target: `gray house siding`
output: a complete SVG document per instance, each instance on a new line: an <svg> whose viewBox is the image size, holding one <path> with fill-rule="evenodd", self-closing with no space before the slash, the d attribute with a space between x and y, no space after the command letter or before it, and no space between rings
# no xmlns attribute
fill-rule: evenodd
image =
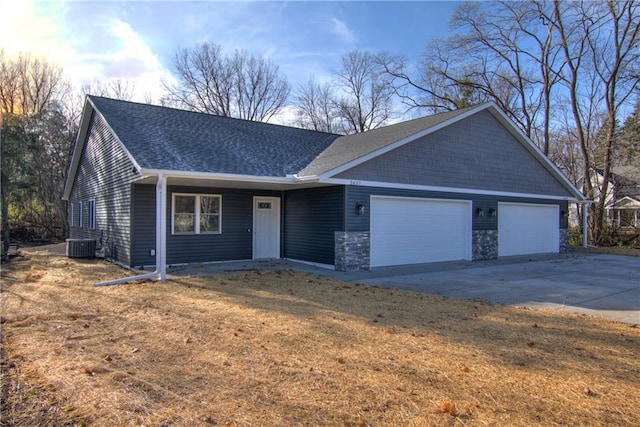
<svg viewBox="0 0 640 427"><path fill-rule="evenodd" d="M344 187L340 186L287 191L284 200L284 254L286 258L333 265L335 254L335 231L344 231Z"/></svg>
<svg viewBox="0 0 640 427"><path fill-rule="evenodd" d="M262 191L222 188L167 186L167 222L166 226L167 240L167 265L198 262L209 262L252 259L253 247L252 233L253 223L253 196L262 196L283 197L280 191ZM172 193L213 194L222 196L222 232L218 234L203 234L173 235L171 231ZM155 185L134 185L134 210L133 221L134 227L133 266L155 265L155 257L150 255L150 250L155 248Z"/></svg>
<svg viewBox="0 0 640 427"><path fill-rule="evenodd" d="M69 202L73 204L74 212L74 223L70 228L70 238L96 239L98 246L104 246L106 258L128 265L131 264L130 238L131 234L131 182L140 175L132 171L134 166L101 117L94 113L92 117L86 142L81 158ZM88 201L94 199L96 204L96 220L95 229L89 229L89 220ZM82 215L82 228L79 227L79 215ZM82 201L82 212L78 211Z"/></svg>
<svg viewBox="0 0 640 427"><path fill-rule="evenodd" d="M483 195L445 192L411 190L358 186L346 186L346 224L345 231L370 231L370 199L372 195L456 200L472 200L473 210L472 229L480 231L497 230L498 203L503 202L537 204L557 204L561 211L567 212L569 202L560 200ZM362 203L365 207L366 215L358 215L354 208L357 203ZM559 218L559 229L567 228L568 220L565 215ZM481 208L488 213L481 217L475 215L476 208ZM491 208L496 209L497 217L489 217L488 212Z"/></svg>
<svg viewBox="0 0 640 427"><path fill-rule="evenodd" d="M150 185L134 184L133 189L132 211L133 209L132 221L133 225L132 230L132 258L131 262L133 266L155 265L155 256L150 256L150 250L155 249L156 243L156 236L155 189L155 185Z"/></svg>
<svg viewBox="0 0 640 427"><path fill-rule="evenodd" d="M568 190L490 113L486 110L481 112L341 173L336 178L430 186L461 188L570 197Z"/></svg>
<svg viewBox="0 0 640 427"><path fill-rule="evenodd" d="M498 257L498 220L500 213L498 206L499 202L557 205L562 214L558 217L560 250L564 252L567 248L568 202L560 200L471 194L397 189L355 186L347 186L346 191L346 229L344 235L336 236L336 268L346 271L368 269L370 261L370 205L371 195L435 199L468 200L472 201L472 239L471 244L473 260L494 259ZM364 204L366 215L358 215L354 207L358 204ZM475 213L478 208L482 209L485 214L481 217ZM489 215L490 209L495 209L496 216Z"/></svg>

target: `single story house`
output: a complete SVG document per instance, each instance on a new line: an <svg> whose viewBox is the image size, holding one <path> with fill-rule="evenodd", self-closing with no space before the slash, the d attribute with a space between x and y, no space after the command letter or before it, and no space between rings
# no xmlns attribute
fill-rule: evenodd
<svg viewBox="0 0 640 427"><path fill-rule="evenodd" d="M459 260L482 260L514 255L561 252L567 248L568 202L584 202L584 196L493 102L408 121L353 135L338 135L92 96L87 97L64 191L64 198L70 205L71 238L96 240L108 259L127 266L154 266L163 274L167 265L272 258L284 258L323 265L345 271L395 265Z"/></svg>
<svg viewBox="0 0 640 427"><path fill-rule="evenodd" d="M610 172L610 190L605 207L606 215L612 226L623 229L628 228L640 228L640 168L629 165L624 166L614 166ZM598 182L602 182L603 170L597 170L593 172L597 177Z"/></svg>
<svg viewBox="0 0 640 427"><path fill-rule="evenodd" d="M635 228L640 228L640 168L632 165L613 166L609 173L609 182L607 192L605 198L605 215L610 225L616 229L623 231L631 231ZM604 170L595 168L590 171L591 183L598 199L603 187L604 177ZM570 206L570 226L575 227L579 226L578 214L576 206ZM577 188L582 188L583 184L583 177L576 184Z"/></svg>

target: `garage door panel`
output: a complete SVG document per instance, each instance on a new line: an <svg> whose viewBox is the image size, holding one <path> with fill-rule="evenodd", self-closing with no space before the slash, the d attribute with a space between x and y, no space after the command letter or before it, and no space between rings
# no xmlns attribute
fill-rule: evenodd
<svg viewBox="0 0 640 427"><path fill-rule="evenodd" d="M462 201L448 201L373 197L371 207L371 266L398 265L466 259L470 258L471 233L470 228L470 203Z"/></svg>
<svg viewBox="0 0 640 427"><path fill-rule="evenodd" d="M499 204L498 219L498 246L499 256L523 255L541 253L559 253L559 207L554 205L508 204Z"/></svg>

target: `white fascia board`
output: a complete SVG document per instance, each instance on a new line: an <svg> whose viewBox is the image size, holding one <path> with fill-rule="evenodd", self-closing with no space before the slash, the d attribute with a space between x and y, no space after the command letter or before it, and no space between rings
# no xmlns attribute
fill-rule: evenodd
<svg viewBox="0 0 640 427"><path fill-rule="evenodd" d="M531 152L556 178L560 180L569 191L574 194L576 201L585 201L586 198L576 187L541 150L521 129L517 127L509 117L493 102L490 103L491 110L501 123L513 132L529 152Z"/></svg>
<svg viewBox="0 0 640 427"><path fill-rule="evenodd" d="M74 146L74 148L68 172L62 199L69 200L71 192L79 164L81 160L82 154L89 130L89 126L93 113L99 114L105 124L139 174L141 168L135 159L128 150L117 135L113 130L110 125L88 96L86 96L83 110L80 128Z"/></svg>
<svg viewBox="0 0 640 427"><path fill-rule="evenodd" d="M75 141L71 159L67 173L62 199L65 200L69 200L71 192L81 157L82 152L84 147L84 143L88 129L93 108L85 98L85 104L82 111L80 127Z"/></svg>
<svg viewBox="0 0 640 427"><path fill-rule="evenodd" d="M99 110L94 105L90 98L87 99L92 105L97 114L99 114L106 126L114 137L119 145L133 165L138 173L141 173L141 167L133 156L122 142L119 137Z"/></svg>
<svg viewBox="0 0 640 427"><path fill-rule="evenodd" d="M567 188L574 196L575 201L586 201L585 197L551 161L542 152L513 122L497 105L495 102L491 101L480 105L464 113L417 133L404 138L396 142L322 174L318 177L321 182L331 178L336 175L372 159L409 143L467 118L483 110L489 110L505 126L514 133L516 137L525 147L530 152Z"/></svg>
<svg viewBox="0 0 640 427"><path fill-rule="evenodd" d="M414 190L471 194L509 197L543 199L576 202L578 201L574 198L561 196L538 194L509 192L461 188L405 184L382 182L355 180L332 178L321 182L331 184L344 185L374 187L387 188L406 190Z"/></svg>
<svg viewBox="0 0 640 427"><path fill-rule="evenodd" d="M162 174L169 178L187 178L213 180L235 181L246 182L270 183L289 184L295 184L301 181L293 177L279 177L257 176L236 174L218 173L199 172L187 171L163 170L142 168L139 172L143 175L155 175Z"/></svg>
<svg viewBox="0 0 640 427"><path fill-rule="evenodd" d="M492 103L485 103L464 113L450 119L406 137L354 160L337 167L320 175L319 180L323 181L354 167L405 145L409 143L446 127L460 120L462 120L478 112L490 107Z"/></svg>

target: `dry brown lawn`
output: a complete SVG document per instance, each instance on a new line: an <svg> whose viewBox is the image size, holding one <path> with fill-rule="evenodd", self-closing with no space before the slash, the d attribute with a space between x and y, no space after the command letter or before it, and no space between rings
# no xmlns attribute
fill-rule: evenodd
<svg viewBox="0 0 640 427"><path fill-rule="evenodd" d="M124 270L98 260L71 260L43 247L15 259L2 270L2 426L124 425L169 426L407 426L448 425L473 426L496 425L640 425L640 331L638 327L582 316L515 308L345 283L290 271L244 272L209 278L190 277L159 283L147 282L100 288L92 286L97 281L124 276Z"/></svg>

